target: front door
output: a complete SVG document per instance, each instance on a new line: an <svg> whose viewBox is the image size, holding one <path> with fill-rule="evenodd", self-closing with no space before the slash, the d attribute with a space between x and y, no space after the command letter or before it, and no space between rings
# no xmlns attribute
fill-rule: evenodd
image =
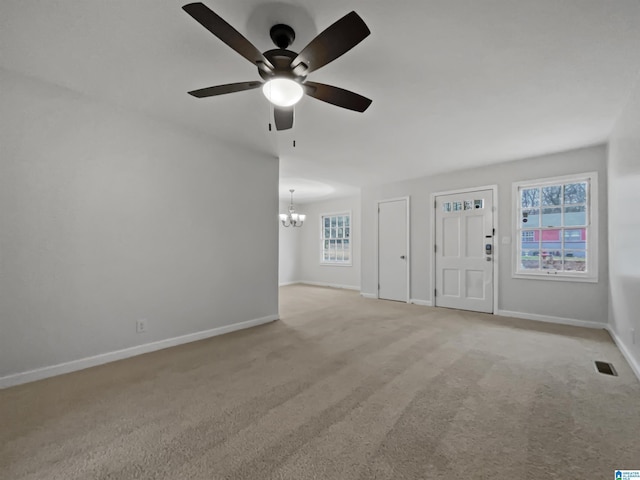
<svg viewBox="0 0 640 480"><path fill-rule="evenodd" d="M493 259L494 255L493 234L493 190L481 190L474 192L460 193L436 196L435 209L435 269L436 273L435 306L491 313L493 312Z"/></svg>
<svg viewBox="0 0 640 480"><path fill-rule="evenodd" d="M409 300L408 287L408 199L401 199L381 202L378 205L378 298L383 299L407 302Z"/></svg>

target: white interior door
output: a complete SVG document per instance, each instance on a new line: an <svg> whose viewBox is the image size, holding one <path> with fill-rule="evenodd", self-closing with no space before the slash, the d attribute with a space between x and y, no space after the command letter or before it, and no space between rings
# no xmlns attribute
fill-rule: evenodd
<svg viewBox="0 0 640 480"><path fill-rule="evenodd" d="M380 202L378 210L378 298L383 299L409 302L408 284L408 199L395 200Z"/></svg>
<svg viewBox="0 0 640 480"><path fill-rule="evenodd" d="M437 196L435 204L435 269L436 273L435 306L493 313L493 260L494 256L493 227L493 190L482 190L480 191Z"/></svg>

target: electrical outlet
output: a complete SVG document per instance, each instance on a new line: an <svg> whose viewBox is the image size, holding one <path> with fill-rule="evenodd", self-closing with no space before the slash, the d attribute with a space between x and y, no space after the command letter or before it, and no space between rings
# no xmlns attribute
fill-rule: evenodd
<svg viewBox="0 0 640 480"><path fill-rule="evenodd" d="M145 319L141 319L136 321L136 332L139 333L143 333L147 331L147 320Z"/></svg>

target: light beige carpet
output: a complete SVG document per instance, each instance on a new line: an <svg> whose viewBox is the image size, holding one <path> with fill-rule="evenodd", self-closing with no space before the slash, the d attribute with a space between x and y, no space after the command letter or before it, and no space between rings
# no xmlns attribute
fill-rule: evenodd
<svg viewBox="0 0 640 480"><path fill-rule="evenodd" d="M259 479L455 479L612 479L614 469L640 469L640 385L605 331L558 326L481 314L363 299L355 292L303 286L281 288L281 321L251 329L55 378L0 391L0 479ZM610 377L595 372L593 360L612 361L621 376Z"/></svg>

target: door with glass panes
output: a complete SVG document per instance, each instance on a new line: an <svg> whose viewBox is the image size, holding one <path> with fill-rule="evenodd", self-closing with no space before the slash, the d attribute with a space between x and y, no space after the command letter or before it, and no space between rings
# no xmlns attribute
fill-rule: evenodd
<svg viewBox="0 0 640 480"><path fill-rule="evenodd" d="M491 313L493 312L493 268L494 254L493 231L493 190L481 190L477 191L436 196L435 209L435 260L436 282L434 296L436 306Z"/></svg>

